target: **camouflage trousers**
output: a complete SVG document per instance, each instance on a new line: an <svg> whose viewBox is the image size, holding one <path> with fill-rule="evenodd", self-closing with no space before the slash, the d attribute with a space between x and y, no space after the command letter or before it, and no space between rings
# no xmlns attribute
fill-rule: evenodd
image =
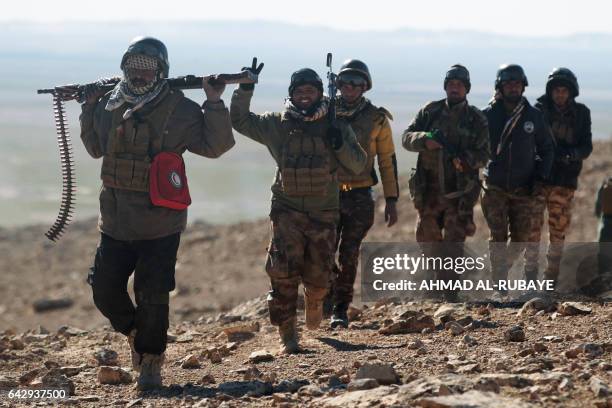
<svg viewBox="0 0 612 408"><path fill-rule="evenodd" d="M533 235L532 231L533 227L532 216L536 205L535 200L528 188L521 188L507 192L493 186L489 186L482 196L481 203L483 212L490 230L489 248L493 279L498 280L507 279L508 272L515 260L522 254ZM526 251L526 264L533 264L534 251ZM537 277L529 275L527 279L534 279ZM535 261L537 264L537 253L535 253Z"/></svg>
<svg viewBox="0 0 612 408"><path fill-rule="evenodd" d="M565 233L571 222L571 210L575 189L558 186L544 186L541 193L535 198L535 202L533 216L533 225L529 241L535 243L540 242L545 210L547 210L548 214L549 238L550 242L547 255L547 268L544 274L544 279L549 279L556 280L559 274L560 265L563 252L563 247L565 239ZM539 245L530 245L526 251L531 252L528 257L533 263L526 265L526 271L533 275L537 276L538 272L538 266L537 261L539 254Z"/></svg>
<svg viewBox="0 0 612 408"><path fill-rule="evenodd" d="M361 243L366 236L374 221L375 204L372 195L371 188L359 188L340 193L340 219L337 229L336 249L338 250L338 264L334 264L334 272L332 276L331 290L334 304L351 303L353 299L354 284L356 277Z"/></svg>
<svg viewBox="0 0 612 408"><path fill-rule="evenodd" d="M425 196L422 207L417 208L418 215L416 227L416 240L420 243L464 243L469 229L468 223L471 219L463 217L460 213L457 199L448 199L444 197L437 191L433 190L429 190ZM429 257L445 256L456 257L464 256L462 246L442 245L421 245L425 255ZM454 280L457 276L453 271L443 270L435 271L437 279L444 280Z"/></svg>
<svg viewBox="0 0 612 408"><path fill-rule="evenodd" d="M339 216L337 211L301 212L274 202L270 213L271 225L271 236L265 268L271 283L271 289L268 295L268 304L271 323L275 325L279 325L288 320L295 318L296 314L299 284L303 283L306 294L310 290L327 289L332 269L337 225Z"/></svg>

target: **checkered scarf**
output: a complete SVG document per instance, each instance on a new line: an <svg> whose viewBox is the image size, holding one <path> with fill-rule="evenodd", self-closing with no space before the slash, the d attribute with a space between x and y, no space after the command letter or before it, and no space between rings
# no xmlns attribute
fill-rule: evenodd
<svg viewBox="0 0 612 408"><path fill-rule="evenodd" d="M329 106L329 98L324 95L317 104L316 104L307 111L297 108L293 103L290 98L286 98L285 103L285 109L284 113L289 116L296 120L308 122L311 121L315 121L323 117L327 114Z"/></svg>
<svg viewBox="0 0 612 408"><path fill-rule="evenodd" d="M518 122L525 107L526 103L526 99L523 97L514 109L506 122L501 135L499 143L496 149L496 154L499 156L510 138L511 134Z"/></svg>
<svg viewBox="0 0 612 408"><path fill-rule="evenodd" d="M123 118L127 120L133 113L158 96L167 84L165 81L157 80L158 74L156 74L156 79L142 86L138 87L133 84L133 79L129 74L129 69L152 70L159 71L158 63L156 59L152 57L144 55L130 55L123 66L124 77L114 88L105 108L108 111L112 111L118 108L127 102L133 106L124 113Z"/></svg>
<svg viewBox="0 0 612 408"><path fill-rule="evenodd" d="M336 116L343 118L350 118L357 114L361 111L370 103L369 99L362 96L356 103L349 106L343 98L338 98L336 105Z"/></svg>

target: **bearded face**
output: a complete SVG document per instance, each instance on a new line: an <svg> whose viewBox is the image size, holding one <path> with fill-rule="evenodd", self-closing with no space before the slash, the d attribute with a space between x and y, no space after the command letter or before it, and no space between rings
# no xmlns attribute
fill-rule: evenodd
<svg viewBox="0 0 612 408"><path fill-rule="evenodd" d="M142 95L147 93L153 89L159 80L160 74L157 60L152 57L144 55L139 55L135 54L128 57L123 67L124 74L129 90L137 95Z"/></svg>

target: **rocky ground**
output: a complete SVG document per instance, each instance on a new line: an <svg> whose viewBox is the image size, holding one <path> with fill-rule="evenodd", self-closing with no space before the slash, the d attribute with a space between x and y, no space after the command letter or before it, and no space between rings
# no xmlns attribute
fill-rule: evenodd
<svg viewBox="0 0 612 408"><path fill-rule="evenodd" d="M305 352L296 356L277 356L277 335L268 323L262 294L267 290L267 279L263 270L269 227L265 218L256 221L220 226L194 221L183 235L177 268L177 287L171 298L173 343L169 345L164 375L169 386L159 393L140 396L133 391L125 340L105 327L106 322L95 309L85 277L93 259L98 236L93 219L75 222L58 244L46 242L44 225L0 230L0 404L27 405L32 402L7 400L7 388L33 389L53 385L75 390L66 403L85 406L120 405L188 406L192 405L261 406L414 406L431 407L610 406L612 324L612 308L608 301L587 299L577 307L563 306L564 298L551 305L549 300L532 302L522 314L519 309L462 303L448 306L433 302L382 301L377 304L359 304L350 330L302 332ZM612 164L612 143L599 142L584 169L575 202L573 223L568 242L595 241L597 221L593 215L594 194ZM415 212L406 196L399 202L400 222L395 228L385 228L382 215L384 204L379 197L377 204L377 221L367 239L373 242L414 241ZM478 231L471 241L484 241L488 233L479 207L475 210ZM272 354L270 361L250 362L250 353L263 350ZM104 381L126 382L118 385L99 384L98 376ZM99 366L123 367L124 372ZM108 349L95 360L95 352ZM402 191L406 192L406 179L402 179Z"/></svg>
<svg viewBox="0 0 612 408"><path fill-rule="evenodd" d="M82 406L112 406L281 407L304 406L327 407L413 406L418 407L612 407L612 308L609 303L558 302L539 298L527 302L521 309L497 308L490 305L450 304L385 300L367 307L351 309L352 322L349 329L332 330L325 327L315 331L301 330L303 353L286 357L277 353L279 347L275 328L268 324L265 299L260 297L215 317L173 326L163 374L167 385L162 391L140 394L133 389L135 373L129 368L129 356L125 338L104 328L86 331L73 327L65 327L51 333L43 327L23 333L5 331L0 338L0 387L3 391L1 405L28 406L32 401L8 400L7 389L63 388L71 395L61 403Z"/></svg>

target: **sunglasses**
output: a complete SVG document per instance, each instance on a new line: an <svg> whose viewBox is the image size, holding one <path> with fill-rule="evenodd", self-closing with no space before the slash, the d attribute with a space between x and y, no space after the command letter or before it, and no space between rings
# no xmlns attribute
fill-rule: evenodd
<svg viewBox="0 0 612 408"><path fill-rule="evenodd" d="M367 80L360 75L348 73L338 76L337 82L337 86L340 87L344 85L351 85L356 87L363 86L367 86Z"/></svg>

